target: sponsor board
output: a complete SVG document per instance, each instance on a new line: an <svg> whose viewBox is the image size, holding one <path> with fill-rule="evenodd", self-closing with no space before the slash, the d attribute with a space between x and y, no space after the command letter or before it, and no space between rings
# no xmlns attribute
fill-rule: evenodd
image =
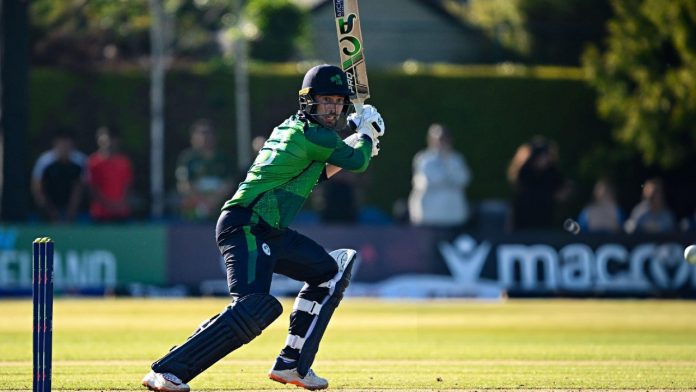
<svg viewBox="0 0 696 392"><path fill-rule="evenodd" d="M353 269L353 278L346 295L409 298L454 297L498 298L506 296L577 296L584 297L619 296L673 296L687 297L696 296L696 267L683 260L682 248L691 241L691 235L679 233L663 236L615 236L571 235L555 232L544 232L483 236L465 233L452 235L420 228L403 227L323 226L298 227L298 231L315 240L329 251L338 248L358 249L359 257ZM177 238L169 238L172 249L171 271L185 271L173 277L175 283L198 286L193 290L205 294L226 294L225 267L215 246L207 246L211 241L209 232L193 228L179 228ZM277 295L295 295L303 284L275 274L271 292ZM186 242L201 244L201 248L185 250Z"/></svg>
<svg viewBox="0 0 696 392"><path fill-rule="evenodd" d="M648 295L659 294L696 294L696 266L687 263L682 256L686 239L664 237L631 237L627 236L609 237L604 239L556 236L546 236L522 242L516 241L512 236L491 241L484 239L479 241L464 233L452 241L437 244L443 258L450 270L452 278L464 285L475 285L484 282L493 283L505 291L520 294Z"/></svg>
<svg viewBox="0 0 696 392"><path fill-rule="evenodd" d="M446 234L421 228L387 226L375 227L353 226L307 226L296 228L329 250L341 248L355 248L359 253L347 295L410 298L455 297L498 298L506 296L566 296L589 297L617 296L658 297L696 297L696 265L688 264L683 258L683 247L693 241L693 236L686 233L657 236L596 236L585 234L574 236L558 232L494 235L471 233ZM212 225L129 225L125 226L32 226L0 227L0 295L28 295L31 291L31 241L38 236L51 236L56 242L55 285L61 293L84 293L93 290L128 292L128 288L140 288L130 292L135 295L161 295L166 288L175 288L174 294L196 293L208 295L227 295L226 270L215 243ZM303 284L275 274L272 294L294 296Z"/></svg>
<svg viewBox="0 0 696 392"><path fill-rule="evenodd" d="M347 232L333 233L329 229L316 234L318 240L327 239L329 243L339 242L356 244L356 249L368 249L367 255L372 258L372 271L365 271L365 252L361 252L361 263L354 268L354 280L348 290L349 295L422 298L437 297L467 297L498 298L506 296L641 296L696 297L696 266L684 261L683 248L692 241L692 236L682 233L655 236L601 235L570 236L565 233L543 232L480 237L465 233L446 239L439 233L403 228L402 232L388 235L376 233L351 235ZM417 272L411 269L415 259L422 266ZM390 271L390 276L384 276L384 270Z"/></svg>
<svg viewBox="0 0 696 392"><path fill-rule="evenodd" d="M56 291L66 293L99 293L110 292L134 283L155 284L165 284L164 230L159 227L136 226L14 226L12 227L0 227L0 295L26 295L31 294L32 242L35 237L49 236L55 241L54 272L54 286Z"/></svg>

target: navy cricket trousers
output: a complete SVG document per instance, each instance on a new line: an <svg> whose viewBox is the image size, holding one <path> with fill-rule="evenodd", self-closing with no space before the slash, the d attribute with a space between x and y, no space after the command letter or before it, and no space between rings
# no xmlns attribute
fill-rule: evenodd
<svg viewBox="0 0 696 392"><path fill-rule="evenodd" d="M269 293L273 272L278 273L293 279L315 285L325 282L333 278L338 271L337 263L321 246L309 238L291 229L275 229L260 219L252 219L252 210L240 207L234 207L221 213L216 226L216 238L219 249L225 261L229 292L234 297L241 297L253 293Z"/></svg>

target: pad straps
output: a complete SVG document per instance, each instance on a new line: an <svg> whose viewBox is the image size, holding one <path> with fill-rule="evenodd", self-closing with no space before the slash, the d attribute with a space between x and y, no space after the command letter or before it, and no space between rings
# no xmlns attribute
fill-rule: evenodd
<svg viewBox="0 0 696 392"><path fill-rule="evenodd" d="M303 298L297 297L293 306L293 310L297 310L302 311L308 313L312 315L316 315L320 313L322 306L321 304L315 301L311 301Z"/></svg>

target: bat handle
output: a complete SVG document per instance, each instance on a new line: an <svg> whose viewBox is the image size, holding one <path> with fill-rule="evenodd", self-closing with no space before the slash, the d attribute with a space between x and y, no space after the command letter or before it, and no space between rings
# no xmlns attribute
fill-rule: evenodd
<svg viewBox="0 0 696 392"><path fill-rule="evenodd" d="M353 100L353 104L355 109L355 111L358 115L362 113L364 102L364 100Z"/></svg>

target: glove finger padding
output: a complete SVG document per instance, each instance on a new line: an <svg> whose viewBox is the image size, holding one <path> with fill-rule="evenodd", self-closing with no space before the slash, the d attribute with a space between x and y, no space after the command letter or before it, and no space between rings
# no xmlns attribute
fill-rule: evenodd
<svg viewBox="0 0 696 392"><path fill-rule="evenodd" d="M384 121L382 117L374 106L370 105L365 105L361 113L353 113L348 117L349 123L357 132L366 134L373 139L384 135L386 128Z"/></svg>
<svg viewBox="0 0 696 392"><path fill-rule="evenodd" d="M377 137L380 137L384 135L386 129L384 121L381 115L374 106L370 105L365 105L363 109L362 116L364 121L364 125L372 127Z"/></svg>

